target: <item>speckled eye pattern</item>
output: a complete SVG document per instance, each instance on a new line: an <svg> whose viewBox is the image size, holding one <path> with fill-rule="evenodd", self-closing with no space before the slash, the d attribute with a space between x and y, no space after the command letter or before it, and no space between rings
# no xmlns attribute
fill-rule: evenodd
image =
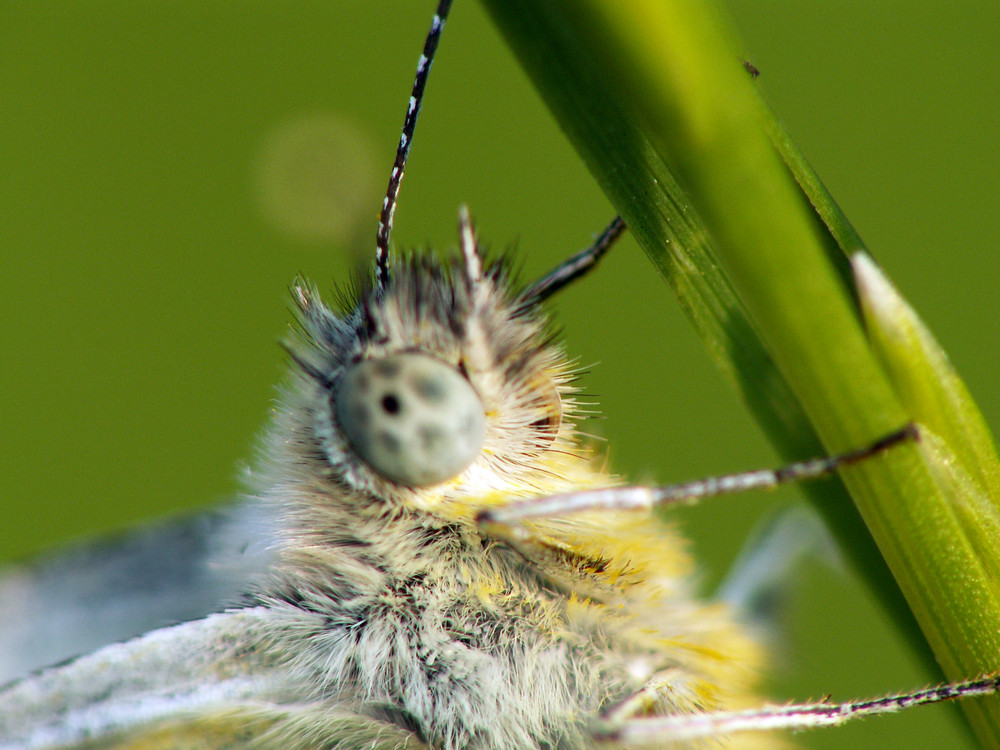
<svg viewBox="0 0 1000 750"><path fill-rule="evenodd" d="M441 483L458 475L474 461L482 449L486 430L486 419L481 401L472 386L455 367L426 354L405 352L361 361L349 367L339 379L333 406L336 419L357 456L383 477L405 486L422 487Z"/></svg>

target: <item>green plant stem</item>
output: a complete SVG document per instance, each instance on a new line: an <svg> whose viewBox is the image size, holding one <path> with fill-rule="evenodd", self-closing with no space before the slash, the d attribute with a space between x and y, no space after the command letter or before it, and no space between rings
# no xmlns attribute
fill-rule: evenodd
<svg viewBox="0 0 1000 750"><path fill-rule="evenodd" d="M714 5L698 0L633 0L626 4L604 0L484 0L559 121L644 248L665 273L718 360L735 379L770 433L782 432L784 445L804 438L804 414L829 453L864 445L912 419L868 340L842 258L830 249L856 250L859 238L785 138L740 65L733 37ZM915 444L842 472L854 501L947 676L956 680L1000 669L1000 601L973 544L963 542L967 531L948 503L953 491L942 489L942 478ZM984 745L1000 747L997 700L966 702L965 710ZM866 549L864 540L840 537L847 549ZM827 516L850 512L840 507Z"/></svg>

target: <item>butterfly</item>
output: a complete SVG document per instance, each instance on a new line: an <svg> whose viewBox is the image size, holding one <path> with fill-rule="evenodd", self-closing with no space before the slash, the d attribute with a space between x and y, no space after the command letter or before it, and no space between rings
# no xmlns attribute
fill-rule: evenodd
<svg viewBox="0 0 1000 750"><path fill-rule="evenodd" d="M301 744L468 746L480 742L508 747L590 742L589 737L617 732L620 719L669 713L711 702L742 704L740 672L752 668L753 644L725 614L691 600L675 570L659 570L666 542L629 516L595 515L521 521L500 511L512 501L613 484L574 437L571 370L546 343L541 303L575 270L558 269L536 286L517 288L503 264L489 264L480 256L470 219L460 218L460 252L446 262L420 257L377 263L376 281L342 311L330 310L306 284L294 289L303 339L291 346L294 374L257 483L264 504L216 521L220 561L253 558L247 578L255 579L238 609L155 632L14 685L5 695L15 728L27 724L41 743L121 742L138 746L211 746L244 742ZM558 624L592 622L594 632L571 632L542 647L519 702L487 701L480 690L515 678L485 679L465 651L495 653L501 641L484 646L475 640L540 614ZM368 406L387 420L404 409L403 396L431 401L435 387L449 400L448 416L461 415L460 426L416 423L416 434L447 444L403 465L386 455L413 459L411 450L392 451L393 435L379 445L363 427ZM567 647L576 655L599 650L598 633L612 641L625 666L600 665L596 697L562 693L540 677L566 674L543 660ZM394 663L396 630L372 628L377 605L388 612L448 619L446 644L423 640L411 651L421 666L383 674ZM464 566L473 570L460 586L465 603L473 592L483 600L469 611L435 610L424 600ZM419 569L414 577L383 570L382 558L399 557L405 569L420 559L461 560L443 575ZM688 643L654 666L662 647L643 644L642 630L655 626ZM365 639L369 663L340 649L342 631ZM553 718L503 715L515 703L528 714L546 700ZM622 227L614 222L583 258L600 254ZM609 604L627 602L632 624L607 619ZM379 249L386 251L394 199L391 188ZM691 668L710 646L719 664ZM645 574L658 580L649 590L622 597L621 589L645 587ZM333 605L355 600L363 614L334 611ZM72 687L68 705L30 701L64 695ZM559 725L558 717L579 711L589 715ZM374 598L352 589L376 581ZM344 530L370 522L365 534L352 536ZM569 672L585 686L587 675L574 664ZM723 670L714 682L692 674ZM511 605L510 598L527 591L535 597ZM385 504L367 520L354 514ZM383 542L374 560L362 551ZM561 645L583 637L581 651ZM463 713L465 694L479 702ZM674 631L660 621L680 618ZM501 601L503 617L489 620ZM370 399L370 380L382 395ZM426 685L402 684L412 676Z"/></svg>

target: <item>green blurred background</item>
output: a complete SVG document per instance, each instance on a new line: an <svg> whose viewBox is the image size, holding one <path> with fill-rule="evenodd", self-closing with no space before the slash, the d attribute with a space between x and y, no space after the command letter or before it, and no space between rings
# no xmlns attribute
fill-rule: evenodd
<svg viewBox="0 0 1000 750"><path fill-rule="evenodd" d="M286 365L278 343L289 323L287 287L301 273L329 292L371 251L376 215L433 2L63 3L0 3L0 225L2 229L0 559L14 559L66 540L221 501L234 495ZM1000 425L1000 393L995 386L1000 244L1000 6L988 3L737 1L732 5L763 92L880 261L938 336L994 426ZM456 2L432 82L397 215L395 241L408 246L454 247L456 207L469 203L485 243L515 248L529 280L585 244L613 214L475 2ZM776 458L711 364L665 288L630 239L595 276L560 295L553 306L570 352L587 370L582 384L602 410L585 428L607 439L613 466L636 481L670 481L773 464ZM853 697L920 685L937 677L918 666L857 582L818 563L804 566L791 594L770 689L774 697ZM798 498L794 490L723 499L675 515L691 536L706 588L716 584L759 518ZM966 741L953 709L937 707L797 738L806 747L950 747Z"/></svg>

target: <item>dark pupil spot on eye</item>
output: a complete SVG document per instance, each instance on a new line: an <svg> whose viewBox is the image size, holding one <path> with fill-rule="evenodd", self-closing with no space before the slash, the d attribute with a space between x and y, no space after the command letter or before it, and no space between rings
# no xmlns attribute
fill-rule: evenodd
<svg viewBox="0 0 1000 750"><path fill-rule="evenodd" d="M398 455L401 451L402 445L399 439L394 435L388 432L380 432L377 438L378 443L385 452L395 455Z"/></svg>
<svg viewBox="0 0 1000 750"><path fill-rule="evenodd" d="M401 366L399 362L394 361L387 359L373 360L373 370L380 376L386 378L395 378L399 373Z"/></svg>
<svg viewBox="0 0 1000 750"><path fill-rule="evenodd" d="M393 394L387 394L383 396L381 403L384 410L387 414L394 415L398 414L402 408L398 397Z"/></svg>
<svg viewBox="0 0 1000 750"><path fill-rule="evenodd" d="M413 390L423 399L433 404L441 404L446 400L447 394L445 386L440 380L429 377L421 377L414 380L412 384Z"/></svg>
<svg viewBox="0 0 1000 750"><path fill-rule="evenodd" d="M419 428L418 433L421 443L421 447L428 453L438 449L442 447L446 439L445 433L438 427L430 425L426 425Z"/></svg>

